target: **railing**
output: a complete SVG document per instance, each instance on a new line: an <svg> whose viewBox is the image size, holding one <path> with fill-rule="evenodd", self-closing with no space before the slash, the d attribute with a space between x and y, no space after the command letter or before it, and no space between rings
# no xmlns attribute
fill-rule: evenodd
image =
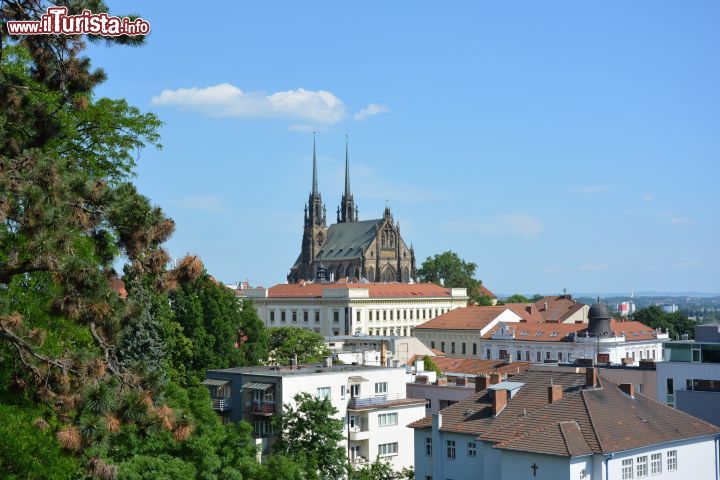
<svg viewBox="0 0 720 480"><path fill-rule="evenodd" d="M385 394L372 396L351 398L348 402L348 408L352 409L355 408L369 407L378 405L382 405L399 400L403 400L407 398L404 393L397 393L395 394Z"/></svg>
<svg viewBox="0 0 720 480"><path fill-rule="evenodd" d="M211 398L211 406L214 410L221 411L226 411L232 409L232 398Z"/></svg>
<svg viewBox="0 0 720 480"><path fill-rule="evenodd" d="M275 412L275 408L276 402L260 401L252 401L251 410L253 413L266 414L272 414Z"/></svg>

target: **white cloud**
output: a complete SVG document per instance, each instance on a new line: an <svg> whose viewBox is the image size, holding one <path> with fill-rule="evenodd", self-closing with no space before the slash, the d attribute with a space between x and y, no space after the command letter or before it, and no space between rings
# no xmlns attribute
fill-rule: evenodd
<svg viewBox="0 0 720 480"><path fill-rule="evenodd" d="M651 194L646 194L642 196L642 199L645 201L650 201L654 200L654 196Z"/></svg>
<svg viewBox="0 0 720 480"><path fill-rule="evenodd" d="M589 185L587 186L582 186L571 189L571 192L576 193L584 193L589 194L606 192L612 189L610 186L604 185Z"/></svg>
<svg viewBox="0 0 720 480"><path fill-rule="evenodd" d="M179 199L172 202L175 205L190 209L217 212L225 211L226 209L220 197L216 195L196 195Z"/></svg>
<svg viewBox="0 0 720 480"><path fill-rule="evenodd" d="M670 219L670 223L674 225L685 225L694 224L695 222L691 219L687 217L674 217Z"/></svg>
<svg viewBox="0 0 720 480"><path fill-rule="evenodd" d="M698 261L687 261L685 262L680 262L676 264L676 267L681 268L701 268L703 267L703 263Z"/></svg>
<svg viewBox="0 0 720 480"><path fill-rule="evenodd" d="M174 106L203 113L212 116L221 116L253 118L280 118L330 124L336 123L344 118L346 107L340 99L330 92L322 90L312 91L301 88L269 94L262 92L245 92L233 85L226 83L203 88L196 87L165 90L150 100L153 106Z"/></svg>
<svg viewBox="0 0 720 480"><path fill-rule="evenodd" d="M540 234L544 228L541 222L533 217L520 213L504 214L497 215L488 221L484 222L452 221L445 224L445 228L456 231L462 231L486 235L505 235L527 237L534 237Z"/></svg>
<svg viewBox="0 0 720 480"><path fill-rule="evenodd" d="M587 271L591 271L606 270L608 269L608 265L604 264L596 264L586 263L588 264L581 265L578 270Z"/></svg>
<svg viewBox="0 0 720 480"><path fill-rule="evenodd" d="M383 105L374 103L370 103L368 106L356 113L353 117L356 121L362 121L366 119L371 116L377 115L383 113L389 113L389 108Z"/></svg>

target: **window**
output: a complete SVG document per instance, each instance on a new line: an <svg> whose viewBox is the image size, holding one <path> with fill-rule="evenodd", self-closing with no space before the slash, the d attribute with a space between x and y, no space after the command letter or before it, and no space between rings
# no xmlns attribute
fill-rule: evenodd
<svg viewBox="0 0 720 480"><path fill-rule="evenodd" d="M382 444L378 445L378 456L393 456L398 454L398 442L390 443Z"/></svg>
<svg viewBox="0 0 720 480"><path fill-rule="evenodd" d="M486 351L486 359L491 359L491 350L488 348Z"/></svg>
<svg viewBox="0 0 720 480"><path fill-rule="evenodd" d="M345 385L341 385L340 390L340 395L343 400L346 398L346 387Z"/></svg>
<svg viewBox="0 0 720 480"><path fill-rule="evenodd" d="M321 312L317 311L315 313L315 323L319 323L320 321L320 313Z"/></svg>
<svg viewBox="0 0 720 480"><path fill-rule="evenodd" d="M456 457L456 450L455 441L453 440L448 440L446 441L447 453L447 458L453 461Z"/></svg>
<svg viewBox="0 0 720 480"><path fill-rule="evenodd" d="M425 408L427 409L431 409L432 407L432 399L427 398L426 401Z"/></svg>
<svg viewBox="0 0 720 480"><path fill-rule="evenodd" d="M477 355L477 345L478 344L474 343L473 342L472 353L473 356Z"/></svg>
<svg viewBox="0 0 720 480"><path fill-rule="evenodd" d="M273 434L272 422L268 421L264 421L256 420L255 423L254 433L258 436L268 436Z"/></svg>
<svg viewBox="0 0 720 480"><path fill-rule="evenodd" d="M443 352L445 352L445 343L443 340L441 343L441 346L440 350Z"/></svg>
<svg viewBox="0 0 720 480"><path fill-rule="evenodd" d="M655 453L651 455L651 459L650 470L652 475L658 475L662 473L662 453Z"/></svg>
<svg viewBox="0 0 720 480"><path fill-rule="evenodd" d="M558 361L561 362L562 360L562 352L558 352Z"/></svg>
<svg viewBox="0 0 720 480"><path fill-rule="evenodd" d="M541 361L541 352L537 351L539 352L536 352L536 361L539 362Z"/></svg>
<svg viewBox="0 0 720 480"><path fill-rule="evenodd" d="M386 382L376 382L375 385L375 393L378 394L385 394L387 393L387 389L388 383Z"/></svg>
<svg viewBox="0 0 720 480"><path fill-rule="evenodd" d="M550 360L551 356L551 352L547 351L549 352L546 352L546 359L549 360Z"/></svg>
<svg viewBox="0 0 720 480"><path fill-rule="evenodd" d="M360 322L361 320L361 313L362 312L358 311L356 313L356 322Z"/></svg>
<svg viewBox="0 0 720 480"><path fill-rule="evenodd" d="M461 354L464 355L466 354L466 344L464 341L461 345Z"/></svg>
<svg viewBox="0 0 720 480"><path fill-rule="evenodd" d="M432 438L430 437L426 437L425 440L425 452L426 456L432 456Z"/></svg>
<svg viewBox="0 0 720 480"><path fill-rule="evenodd" d="M648 456L641 456L636 458L636 478L642 478L648 476Z"/></svg>
<svg viewBox="0 0 720 480"><path fill-rule="evenodd" d="M431 349L435 349L435 341L431 341L430 343Z"/></svg>
<svg viewBox="0 0 720 480"><path fill-rule="evenodd" d="M671 450L667 452L667 471L676 471L677 469L677 451L675 450Z"/></svg>
<svg viewBox="0 0 720 480"><path fill-rule="evenodd" d="M507 355L507 351L503 349L499 350L499 359L503 360L506 359Z"/></svg>
<svg viewBox="0 0 720 480"><path fill-rule="evenodd" d="M309 312L307 311L303 311L303 320L306 324L309 320Z"/></svg>
<svg viewBox="0 0 720 480"><path fill-rule="evenodd" d="M476 442L467 442L467 455L470 457L476 457L477 451L477 449Z"/></svg>
<svg viewBox="0 0 720 480"><path fill-rule="evenodd" d="M390 310L390 319L391 321L394 320L394 310Z"/></svg>
<svg viewBox="0 0 720 480"><path fill-rule="evenodd" d="M339 321L339 311L333 311L333 321L336 323L340 322Z"/></svg>
<svg viewBox="0 0 720 480"><path fill-rule="evenodd" d="M285 311L281 311L281 321L284 322L286 321L286 313Z"/></svg>
<svg viewBox="0 0 720 480"><path fill-rule="evenodd" d="M633 460L634 459L631 458L627 459L623 459L622 462L622 478L623 480L632 479L633 477Z"/></svg>
<svg viewBox="0 0 720 480"><path fill-rule="evenodd" d="M455 354L456 353L455 348L455 342L451 342L451 354Z"/></svg>
<svg viewBox="0 0 720 480"><path fill-rule="evenodd" d="M293 322L297 322L297 311L292 311L292 320Z"/></svg>
<svg viewBox="0 0 720 480"><path fill-rule="evenodd" d="M530 351L526 351L525 354L525 359L528 363L530 360Z"/></svg>
<svg viewBox="0 0 720 480"><path fill-rule="evenodd" d="M331 396L331 387L318 387L317 390L317 397L321 399L328 398Z"/></svg>
<svg viewBox="0 0 720 480"><path fill-rule="evenodd" d="M378 426L389 426L398 424L398 413L389 413L385 414L378 414Z"/></svg>
<svg viewBox="0 0 720 480"><path fill-rule="evenodd" d="M522 358L522 353L519 349L517 352L517 356L514 358L518 361L520 361Z"/></svg>
<svg viewBox="0 0 720 480"><path fill-rule="evenodd" d="M270 311L270 321L273 322L274 322L275 318L275 313L274 311Z"/></svg>
<svg viewBox="0 0 720 480"><path fill-rule="evenodd" d="M387 311L385 310L383 310L383 320L387 320Z"/></svg>

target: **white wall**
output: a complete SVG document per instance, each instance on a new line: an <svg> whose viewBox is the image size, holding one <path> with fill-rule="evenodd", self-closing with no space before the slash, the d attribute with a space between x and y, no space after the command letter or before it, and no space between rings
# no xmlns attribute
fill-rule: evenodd
<svg viewBox="0 0 720 480"><path fill-rule="evenodd" d="M613 456L608 462L609 480L622 479L622 459L633 458L633 467L638 456L648 455L648 478L652 480L685 480L689 479L696 480L715 480L717 466L715 441L713 437L708 438L669 443L647 448L618 453ZM650 457L651 453L662 453L662 473L654 476L650 472ZM668 450L677 450L677 471L667 472L667 454ZM633 478L639 478L635 474Z"/></svg>
<svg viewBox="0 0 720 480"><path fill-rule="evenodd" d="M501 454L501 474L500 478L504 480L570 480L570 458L557 456L536 454L503 450ZM537 465L536 476L533 475L532 465ZM581 478L578 476L572 479Z"/></svg>

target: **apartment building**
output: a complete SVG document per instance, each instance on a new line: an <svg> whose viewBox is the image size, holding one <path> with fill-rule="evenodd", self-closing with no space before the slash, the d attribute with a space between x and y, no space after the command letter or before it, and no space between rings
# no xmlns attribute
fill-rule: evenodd
<svg viewBox="0 0 720 480"><path fill-rule="evenodd" d="M270 452L278 432L274 431L272 417L281 413L283 404L295 405L294 397L301 392L329 398L345 422L345 441L342 446L347 449L349 461L355 465L362 465L380 458L386 460L397 470L414 465L413 432L406 425L425 416L425 400L408 398L405 393L405 367L393 368L357 365L333 365L330 360L322 364L296 365L285 367L254 367L207 370L205 384L210 391L213 407L225 422L245 420L253 426L254 437L263 456Z"/></svg>

